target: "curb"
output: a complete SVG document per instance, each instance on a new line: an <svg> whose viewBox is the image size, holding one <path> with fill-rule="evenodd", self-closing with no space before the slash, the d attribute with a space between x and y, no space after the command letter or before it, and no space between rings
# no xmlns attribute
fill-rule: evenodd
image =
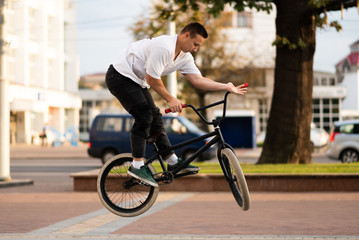
<svg viewBox="0 0 359 240"><path fill-rule="evenodd" d="M359 174L245 174L248 187L250 191L281 192L302 192L325 191L359 191ZM172 184L160 185L160 191L187 191L198 192L221 191L230 191L228 184L223 174L198 174L175 179ZM97 191L97 177L100 169L96 169L94 170L70 174L73 179L74 187L74 191Z"/></svg>
<svg viewBox="0 0 359 240"><path fill-rule="evenodd" d="M29 179L13 179L9 181L0 181L0 188L14 187L17 186L32 185L34 184L33 180Z"/></svg>

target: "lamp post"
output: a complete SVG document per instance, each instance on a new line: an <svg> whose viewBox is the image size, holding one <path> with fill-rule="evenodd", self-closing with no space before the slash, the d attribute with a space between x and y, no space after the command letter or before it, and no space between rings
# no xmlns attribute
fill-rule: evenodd
<svg viewBox="0 0 359 240"><path fill-rule="evenodd" d="M169 93L173 96L177 98L177 78L176 71L168 75L168 86L167 86ZM176 26L174 21L172 21L172 16L170 16L168 20L168 28L167 33L168 35L173 36L176 34ZM172 0L169 0L170 8L172 8Z"/></svg>
<svg viewBox="0 0 359 240"><path fill-rule="evenodd" d="M9 81L6 79L4 71L5 57L4 51L5 47L5 41L4 37L5 33L4 29L5 27L5 15L4 11L5 7L5 0L0 0L0 181L11 181L10 172L10 150L9 135L10 123L9 92Z"/></svg>

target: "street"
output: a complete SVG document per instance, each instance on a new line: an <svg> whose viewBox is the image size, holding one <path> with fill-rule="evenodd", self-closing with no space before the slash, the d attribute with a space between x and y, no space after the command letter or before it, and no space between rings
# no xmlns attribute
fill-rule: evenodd
<svg viewBox="0 0 359 240"><path fill-rule="evenodd" d="M73 192L73 182L70 176L71 173L85 171L102 167L100 160L90 158L88 159L38 159L40 160L32 159L17 159L11 161L11 177L14 179L31 179L35 182L33 186L22 187L14 188L14 190L21 188L25 191L48 191L50 190L58 192Z"/></svg>

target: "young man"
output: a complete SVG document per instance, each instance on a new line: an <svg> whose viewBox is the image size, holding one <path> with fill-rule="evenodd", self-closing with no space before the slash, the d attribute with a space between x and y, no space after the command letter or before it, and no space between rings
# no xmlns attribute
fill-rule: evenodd
<svg viewBox="0 0 359 240"><path fill-rule="evenodd" d="M196 87L207 90L224 90L243 95L247 92L243 85L235 86L230 82L225 84L216 82L202 76L195 64L191 52L196 52L208 36L206 29L200 23L194 22L185 26L179 35L173 36L169 36L165 35L151 39L145 39L132 43L109 68L106 75L106 82L109 90L120 102L125 109L134 117L135 121L131 131L131 142L133 161L127 173L132 176L139 179L152 186L158 187L156 182L153 178L149 170L144 164L144 159L146 143L146 139L150 136L157 135L156 143L160 150L168 148L171 145L166 134L165 134L160 110L155 105L152 97L149 91L150 87L160 95L167 103L172 112L182 112L182 105L181 101L173 96L168 92L161 79L161 76L166 75L178 70ZM167 161L169 171L182 163L183 159L178 159L172 150L163 154L163 156ZM198 167L189 164L182 172L199 171Z"/></svg>

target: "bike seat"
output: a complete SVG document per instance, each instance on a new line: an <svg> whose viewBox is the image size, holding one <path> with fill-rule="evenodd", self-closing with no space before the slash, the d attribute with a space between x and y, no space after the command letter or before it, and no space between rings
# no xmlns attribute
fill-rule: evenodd
<svg viewBox="0 0 359 240"><path fill-rule="evenodd" d="M153 134L149 137L148 137L146 141L147 141L148 144L152 144L155 143L157 139L161 136L165 136L167 134L163 131L159 131L159 132Z"/></svg>

